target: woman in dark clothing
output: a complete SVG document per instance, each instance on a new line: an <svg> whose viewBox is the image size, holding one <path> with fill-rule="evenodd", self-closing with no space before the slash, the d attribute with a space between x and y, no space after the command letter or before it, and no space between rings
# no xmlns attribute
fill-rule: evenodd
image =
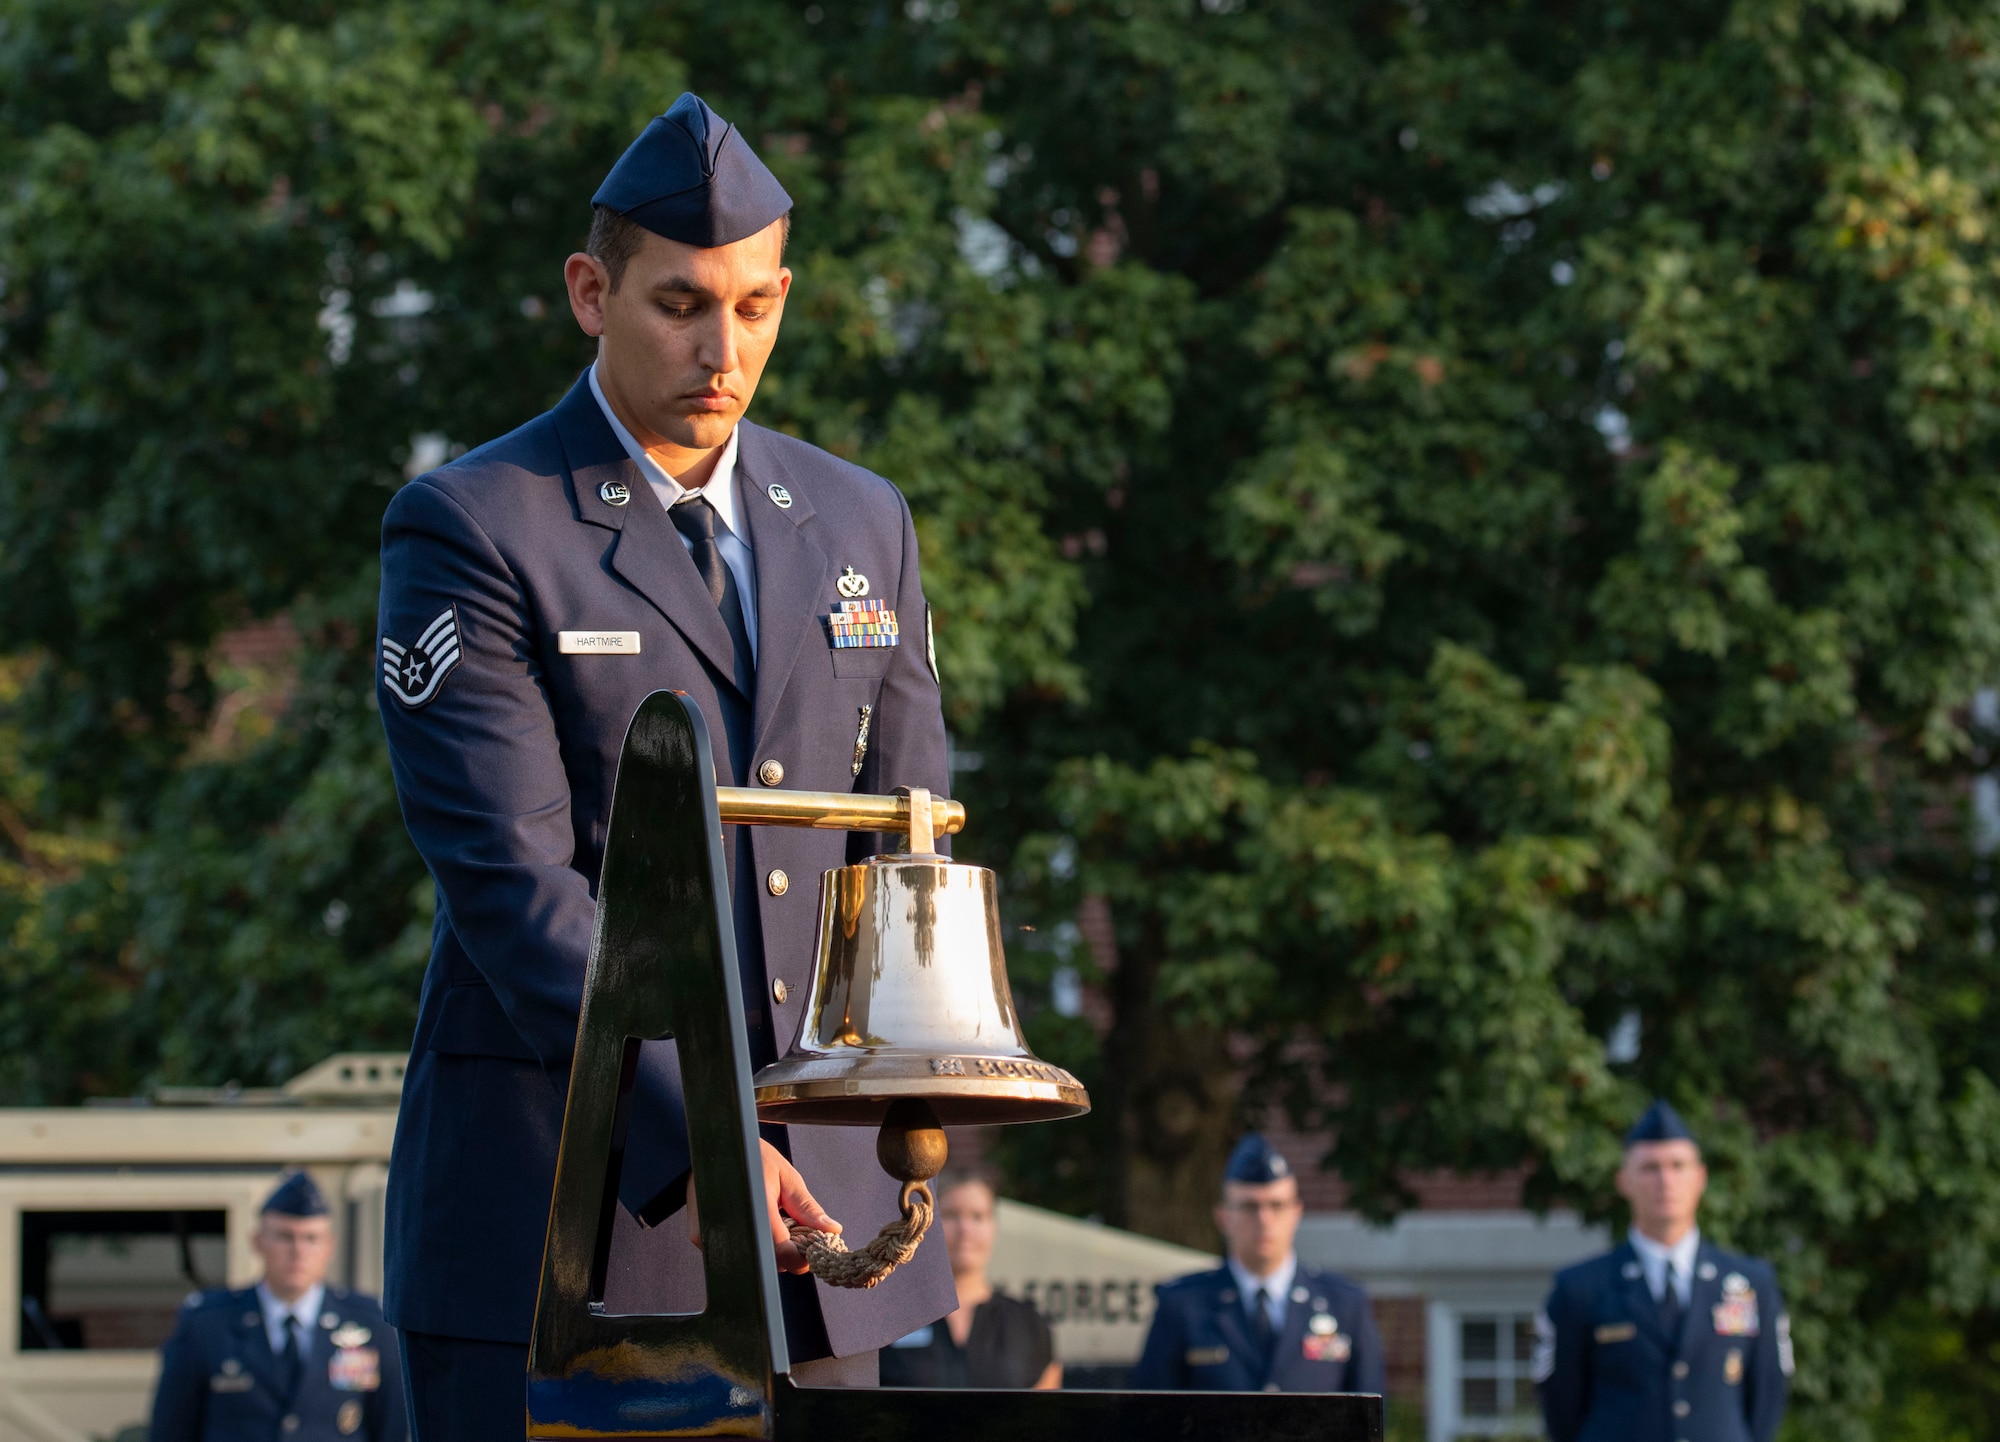
<svg viewBox="0 0 2000 1442"><path fill-rule="evenodd" d="M950 1258L959 1302L958 1309L937 1323L907 1335L879 1353L882 1386L965 1388L1058 1388L1063 1368L1055 1358L1049 1327L1032 1305L995 1292L986 1275L997 1231L995 1187L984 1173L948 1172L938 1190L938 1220Z"/></svg>

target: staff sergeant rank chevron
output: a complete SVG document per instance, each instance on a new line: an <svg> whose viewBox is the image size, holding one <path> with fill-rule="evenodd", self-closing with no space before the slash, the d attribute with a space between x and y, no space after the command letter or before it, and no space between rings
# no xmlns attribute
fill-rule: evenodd
<svg viewBox="0 0 2000 1442"><path fill-rule="evenodd" d="M461 654L455 606L449 606L433 620L414 644L407 648L386 634L380 639L384 684L402 705L413 710L424 706L435 697L445 676L458 663Z"/></svg>

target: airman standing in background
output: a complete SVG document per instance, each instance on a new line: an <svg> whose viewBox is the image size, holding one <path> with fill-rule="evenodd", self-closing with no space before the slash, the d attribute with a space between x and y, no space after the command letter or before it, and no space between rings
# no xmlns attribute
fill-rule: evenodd
<svg viewBox="0 0 2000 1442"><path fill-rule="evenodd" d="M1665 1101L1656 1101L1627 1134L1617 1189L1631 1206L1632 1226L1624 1245L1559 1272L1539 1325L1534 1369L1551 1442L1769 1442L1783 1420L1793 1363L1789 1323L1771 1266L1760 1259L1723 1250L1702 1238L1695 1218L1708 1179L1698 1146L1679 1114Z"/></svg>
<svg viewBox="0 0 2000 1442"><path fill-rule="evenodd" d="M150 1429L151 1442L404 1442L407 1431L398 1343L374 1299L326 1284L335 1244L325 1199L307 1174L296 1171L283 1179L266 1202L251 1244L265 1263L265 1277L249 1289L197 1292L183 1306L175 1333L165 1345Z"/></svg>
<svg viewBox="0 0 2000 1442"><path fill-rule="evenodd" d="M1293 1246L1304 1211L1296 1180L1285 1157L1257 1134L1245 1136L1230 1157L1215 1218L1229 1248L1225 1267L1162 1284L1152 1328L1130 1383L1135 1388L1241 1391L1384 1393L1385 1354L1366 1293L1351 1281L1300 1263Z"/></svg>

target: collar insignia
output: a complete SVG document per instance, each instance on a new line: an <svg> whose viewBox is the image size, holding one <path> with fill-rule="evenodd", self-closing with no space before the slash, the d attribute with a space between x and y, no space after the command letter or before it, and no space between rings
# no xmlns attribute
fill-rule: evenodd
<svg viewBox="0 0 2000 1442"><path fill-rule="evenodd" d="M629 488L620 482L606 481L598 489L600 500L609 505L622 507L629 502L631 494Z"/></svg>

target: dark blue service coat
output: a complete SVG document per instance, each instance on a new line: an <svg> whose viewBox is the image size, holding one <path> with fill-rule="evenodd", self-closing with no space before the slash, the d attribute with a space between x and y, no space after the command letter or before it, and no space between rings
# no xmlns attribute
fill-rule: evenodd
<svg viewBox="0 0 2000 1442"><path fill-rule="evenodd" d="M151 1442L399 1442L408 1434L398 1339L372 1298L328 1286L295 1396L284 1396L279 1358L272 1352L255 1289L207 1291L189 1298L163 1351L150 1432Z"/></svg>
<svg viewBox="0 0 2000 1442"><path fill-rule="evenodd" d="M1341 1276L1299 1264L1288 1299L1284 1323L1267 1358L1259 1356L1243 1300L1228 1267L1180 1278L1156 1288L1157 1306L1144 1351L1131 1376L1130 1386L1141 1389L1309 1392L1382 1394L1385 1389L1385 1357L1367 1294Z"/></svg>
<svg viewBox="0 0 2000 1442"><path fill-rule="evenodd" d="M551 412L398 490L384 518L380 612L383 666L426 663L376 684L404 819L437 884L438 910L392 1158L387 1206L386 1310L405 1331L525 1343L531 1327L608 810L622 741L639 701L661 687L683 690L703 709L722 785L754 785L765 761L781 763L785 788L883 793L903 784L947 793L946 745L910 511L890 483L807 444L743 422L736 476L756 571L757 663L753 695L737 688L729 632L666 512L612 432L584 379ZM752 1052L759 1065L777 1057L796 1035L813 958L820 874L880 847L882 839L811 830L726 828ZM673 1043L643 1045L606 1303L620 1307L699 1308L698 1262L678 1218L657 1227L680 1209L689 1162ZM956 1297L943 1247L933 1242L874 1291L844 1291L786 1279L786 1321L795 1360L870 1351L953 1309ZM896 1215L897 1183L881 1172L865 1131L800 1127L778 1135L822 1205L863 1239ZM835 586L850 566L897 615L899 645L835 650L824 618L844 599ZM560 633L637 633L637 650L578 652ZM862 708L869 713L867 745L854 772ZM625 1265L628 1246L662 1263Z"/></svg>
<svg viewBox="0 0 2000 1442"><path fill-rule="evenodd" d="M1558 1273L1542 1319L1536 1368L1547 1429L1552 1442L1770 1442L1784 1417L1791 1364L1789 1324L1771 1267L1763 1261L1702 1242L1698 1249L1690 1297L1677 1338L1668 1336L1635 1251L1629 1243Z"/></svg>

